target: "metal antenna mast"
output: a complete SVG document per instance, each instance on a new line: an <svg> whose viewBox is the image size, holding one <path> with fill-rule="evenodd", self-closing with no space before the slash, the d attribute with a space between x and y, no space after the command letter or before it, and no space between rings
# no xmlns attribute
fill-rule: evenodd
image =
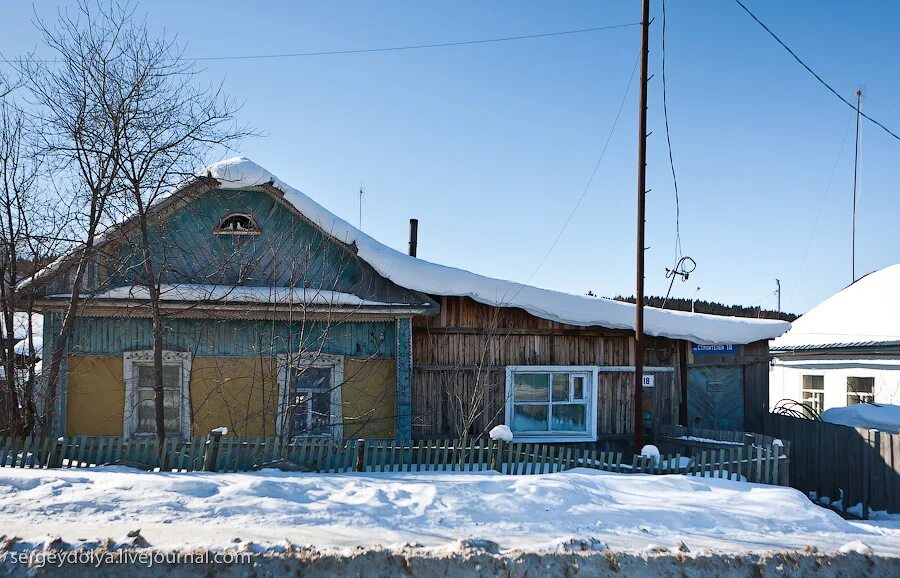
<svg viewBox="0 0 900 578"><path fill-rule="evenodd" d="M851 283L855 282L856 278L855 271L855 247L856 225L856 210L857 198L858 176L860 137L861 90L857 90L856 94L857 98L856 117L856 135L855 154L854 169L853 192L852 219L851 249L852 253L851 259L852 265L852 278Z"/></svg>

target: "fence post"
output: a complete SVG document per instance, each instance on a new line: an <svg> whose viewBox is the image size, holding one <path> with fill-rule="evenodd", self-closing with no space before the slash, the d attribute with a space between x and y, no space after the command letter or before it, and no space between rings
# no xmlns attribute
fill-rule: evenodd
<svg viewBox="0 0 900 578"><path fill-rule="evenodd" d="M872 445L873 430L867 430L863 452L862 506L862 510L861 514L863 519L869 519L870 482L870 454Z"/></svg>
<svg viewBox="0 0 900 578"><path fill-rule="evenodd" d="M221 431L212 430L207 436L203 460L203 471L212 472L216 471L218 457L222 435Z"/></svg>
<svg viewBox="0 0 900 578"><path fill-rule="evenodd" d="M502 473L502 465L503 461L502 459L504 444L503 440L498 439L494 448L492 452L491 463L491 469Z"/></svg>
<svg viewBox="0 0 900 578"><path fill-rule="evenodd" d="M62 466L63 452L65 445L65 441L64 437L58 437L52 447L48 456L46 466L48 469L53 468L59 468Z"/></svg>
<svg viewBox="0 0 900 578"><path fill-rule="evenodd" d="M357 439L357 449L355 462L354 467L354 471L359 472L365 472L365 454L366 446L365 448L366 441L363 439Z"/></svg>

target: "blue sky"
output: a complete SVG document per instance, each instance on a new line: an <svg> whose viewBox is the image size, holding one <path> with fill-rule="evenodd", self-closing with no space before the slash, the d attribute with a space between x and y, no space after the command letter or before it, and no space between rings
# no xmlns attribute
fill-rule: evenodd
<svg viewBox="0 0 900 578"><path fill-rule="evenodd" d="M637 99L636 80L592 186L546 263L534 272L579 198L605 143L638 53L639 28L632 28L496 44L401 52L283 59L205 62L204 81L224 79L227 92L245 104L239 117L267 134L244 142L240 151L349 221L358 222L358 184L364 182L363 230L405 252L409 217L420 218L419 257L489 275L577 293L633 294ZM819 85L732 1L668 0L667 61L670 125L681 194L681 226L684 252L699 263L688 283L677 282L672 294L721 301L774 308L774 279L782 279L784 309L802 313L850 281L850 223L854 113ZM362 48L511 36L639 21L640 2L340 2L216 2L160 1L138 5L152 26L178 36L192 57ZM900 132L900 44L894 27L900 16L899 3L747 0L750 8L848 99L861 86L864 110ZM900 261L900 205L897 201L900 142L864 123L857 242L857 271L864 273ZM654 0L649 123L647 294L665 294L674 250L674 200L663 125L660 74L660 2ZM56 3L6 3L0 23L0 50L8 57L39 45L31 22L34 13L53 19Z"/></svg>

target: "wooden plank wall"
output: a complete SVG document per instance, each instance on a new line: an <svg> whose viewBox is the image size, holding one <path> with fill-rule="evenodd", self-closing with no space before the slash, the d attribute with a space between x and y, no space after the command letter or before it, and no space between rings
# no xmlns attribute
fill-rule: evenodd
<svg viewBox="0 0 900 578"><path fill-rule="evenodd" d="M473 395L485 395L484 412L470 430L470 434L481 434L503 420L505 379L505 367L509 365L580 365L633 366L633 339L630 331L571 326L534 317L521 309L490 307L464 297L442 297L440 314L432 317L419 316L414 319L413 344L413 438L454 435L455 402L458 398L471 399ZM633 401L633 372L603 372L598 383L599 403L598 431L601 435L627 434L632 431ZM648 366L671 367L674 371L656 374L655 411L662 423L677 424L680 399L680 381L678 341L649 337L645 361Z"/></svg>
<svg viewBox="0 0 900 578"><path fill-rule="evenodd" d="M892 513L900 513L900 435L772 414L766 414L763 423L763 433L791 442L792 452L790 477L791 485L796 489L835 501L843 495L843 507L851 507L857 504L866 504L873 510L885 510Z"/></svg>

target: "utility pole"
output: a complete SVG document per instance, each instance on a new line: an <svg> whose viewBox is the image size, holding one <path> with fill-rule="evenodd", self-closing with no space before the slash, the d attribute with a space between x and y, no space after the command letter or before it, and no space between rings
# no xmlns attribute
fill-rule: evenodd
<svg viewBox="0 0 900 578"><path fill-rule="evenodd" d="M636 301L635 314L635 342L634 355L635 370L634 389L634 453L640 452L643 446L643 388L644 336L643 327L644 283L645 219L647 127L647 107L650 0L642 0L641 64L638 141L637 215Z"/></svg>
<svg viewBox="0 0 900 578"><path fill-rule="evenodd" d="M853 192L852 221L852 254L851 258L852 264L852 278L851 283L855 282L856 278L855 271L855 242L856 220L856 209L857 197L858 175L860 139L860 120L861 98L861 90L857 90L856 94L857 98L856 117L856 133L855 154L854 169Z"/></svg>
<svg viewBox="0 0 900 578"><path fill-rule="evenodd" d="M781 289L780 280L776 278L775 280L776 282L777 307L777 311L780 315L781 311Z"/></svg>

